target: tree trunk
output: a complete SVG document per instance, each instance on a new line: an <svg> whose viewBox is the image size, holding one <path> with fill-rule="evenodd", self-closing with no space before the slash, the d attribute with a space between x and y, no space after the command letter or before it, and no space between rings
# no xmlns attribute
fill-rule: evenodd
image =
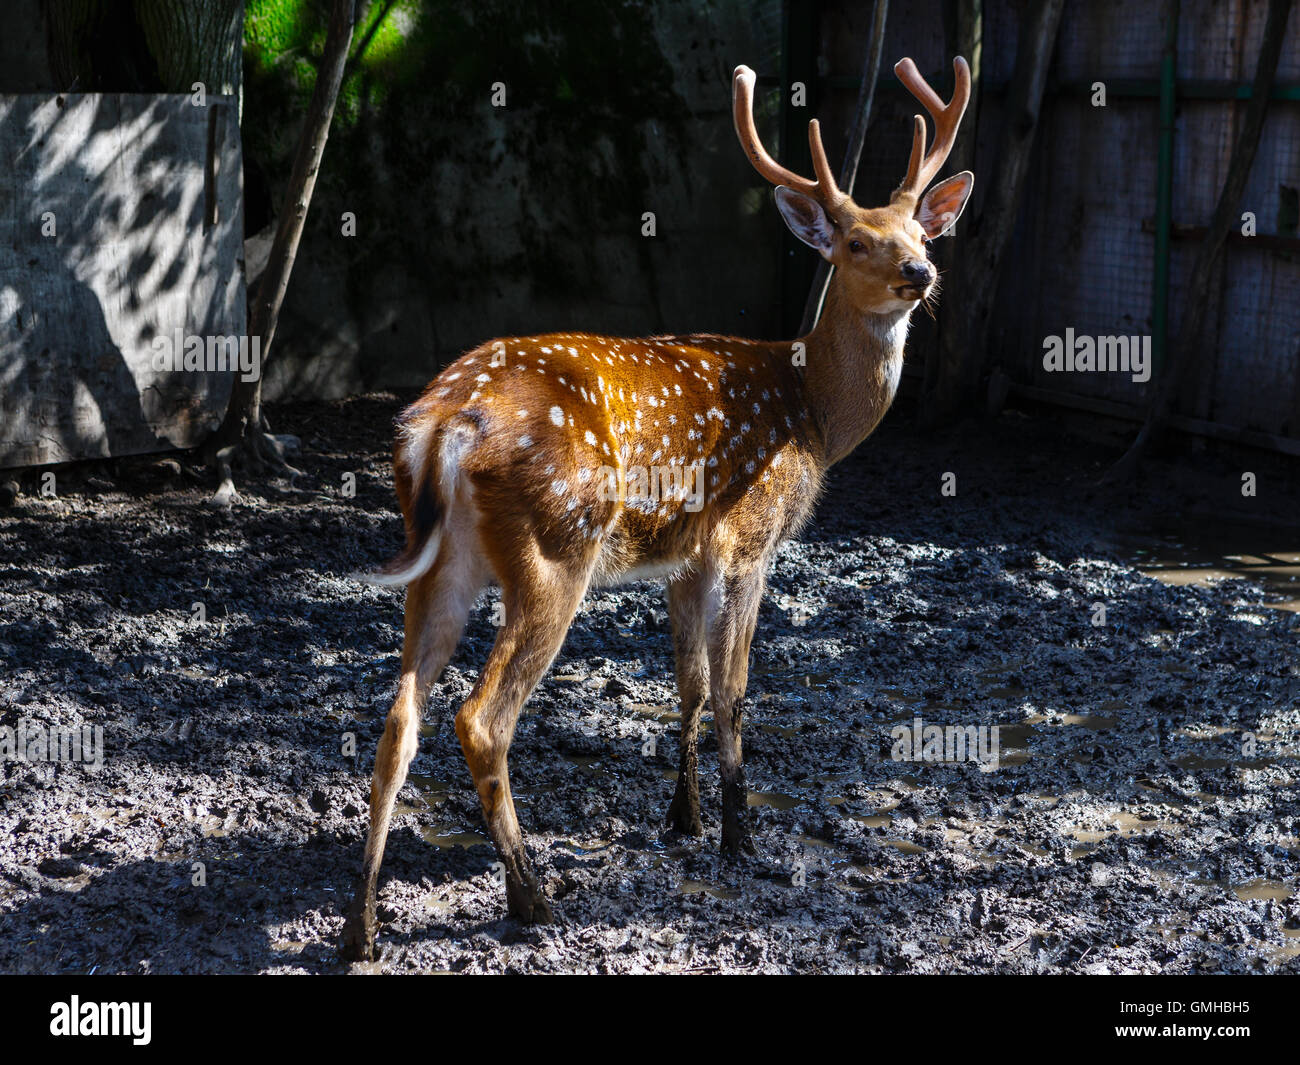
<svg viewBox="0 0 1300 1065"><path fill-rule="evenodd" d="M870 120L875 90L879 75L888 10L888 0L875 0L872 19L872 29L857 104L855 121L838 181L839 188L847 195L852 196L853 190ZM813 330L819 318L833 269L830 263L820 260L806 306L798 335L804 336Z"/></svg>
<svg viewBox="0 0 1300 1065"><path fill-rule="evenodd" d="M187 0L183 4L171 0L134 0L135 15L157 65L165 92L190 93L195 82L202 82L207 93L240 96L242 89L242 46L244 11L244 0Z"/></svg>
<svg viewBox="0 0 1300 1065"><path fill-rule="evenodd" d="M1007 100L1007 119L998 152L996 170L981 178L987 190L980 213L965 227L953 269L961 274L959 299L945 298L945 305L955 319L941 335L940 362L933 392L925 397L923 423L932 426L948 421L974 406L989 340L990 321L1001 262L1013 231L1031 155L1047 78L1065 0L1045 0L1025 7L1020 26L1016 63Z"/></svg>
<svg viewBox="0 0 1300 1065"><path fill-rule="evenodd" d="M939 242L935 252L943 275L936 342L926 353L922 394L922 406L929 402L946 367L949 375L967 356L966 319L961 310L966 297L966 271L968 267L967 229L975 214L973 201L968 207L967 223L959 221L953 232L954 240ZM983 0L946 0L943 11L948 52L966 57L971 71L971 97L946 169L953 173L968 170L978 174L976 154L982 87ZM985 198L984 181L980 178L976 180L975 195Z"/></svg>
<svg viewBox="0 0 1300 1065"><path fill-rule="evenodd" d="M242 83L243 0L133 0L129 5L111 0L44 0L48 60L57 85L66 92L159 92L190 93L194 82L202 82L209 93L239 95Z"/></svg>
<svg viewBox="0 0 1300 1065"><path fill-rule="evenodd" d="M216 501L226 504L236 496L230 465L239 446L253 465L286 469L283 444L268 434L261 408L262 383L278 320L315 185L344 72L354 26L354 0L333 0L325 48L299 143L271 253L250 308L249 338L260 339L261 360L257 378L250 382L236 376L225 418L206 447L220 478Z"/></svg>

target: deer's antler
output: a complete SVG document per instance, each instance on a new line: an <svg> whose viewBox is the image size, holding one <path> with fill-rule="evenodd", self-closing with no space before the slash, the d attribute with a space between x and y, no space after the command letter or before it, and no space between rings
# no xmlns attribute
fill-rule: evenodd
<svg viewBox="0 0 1300 1065"><path fill-rule="evenodd" d="M914 116L913 144L906 177L892 198L920 197L941 168L952 150L959 126L970 97L971 85L970 69L965 59L959 56L954 59L955 86L952 99L946 105L923 78L911 58L903 58L894 68L897 77L922 104L935 123L935 139L929 151L925 151L927 129L922 115Z"/></svg>
<svg viewBox="0 0 1300 1065"><path fill-rule="evenodd" d="M733 107L735 128L741 144L755 169L773 185L786 186L816 200L827 208L836 206L846 198L835 183L820 136L819 122L815 119L809 121L809 143L816 180L804 178L778 164L763 147L756 131L753 115L753 93L756 75L749 67L742 65L736 68L733 79Z"/></svg>

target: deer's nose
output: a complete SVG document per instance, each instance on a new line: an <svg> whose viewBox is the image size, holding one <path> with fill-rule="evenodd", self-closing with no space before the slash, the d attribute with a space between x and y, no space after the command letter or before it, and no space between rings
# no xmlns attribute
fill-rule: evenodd
<svg viewBox="0 0 1300 1065"><path fill-rule="evenodd" d="M934 278L934 271L932 265L926 261L912 260L902 264L901 273L905 281L911 286L924 287L930 284Z"/></svg>

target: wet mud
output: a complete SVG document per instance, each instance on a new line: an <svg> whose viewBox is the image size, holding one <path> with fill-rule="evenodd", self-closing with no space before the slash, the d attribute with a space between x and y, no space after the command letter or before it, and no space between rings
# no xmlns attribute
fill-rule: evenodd
<svg viewBox="0 0 1300 1065"><path fill-rule="evenodd" d="M1300 572L1300 482L1292 463L1251 456L1258 494L1241 495L1242 458L1171 452L1122 493L1094 487L1112 451L1066 436L1052 419L1015 415L933 436L921 433L901 405L868 443L833 471L813 524L779 553L759 620L745 710L745 755L757 856L720 861L717 756L706 716L700 749L704 839L664 834L679 732L663 588L650 582L592 593L521 720L510 758L519 816L558 922L538 929L510 922L452 720L491 644L493 593L485 593L426 710L420 748L388 844L380 886L382 960L355 968L399 972L1300 972L1300 661L1295 579ZM253 485L229 512L208 505L209 487L181 457L56 470L57 497L41 498L34 477L0 516L0 726L102 729L102 762L0 761L0 972L339 972L335 946L365 838L369 767L395 687L401 635L401 595L351 578L394 555L402 540L387 457L397 396L277 408L276 425L303 433L305 474L292 485ZM929 725L998 729L998 762L897 760L899 732ZM941 494L944 472L956 473L956 495Z"/></svg>

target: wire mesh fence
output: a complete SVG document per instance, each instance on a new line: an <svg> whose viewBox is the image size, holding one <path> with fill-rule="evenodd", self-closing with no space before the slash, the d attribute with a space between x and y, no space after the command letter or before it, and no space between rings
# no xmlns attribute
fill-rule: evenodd
<svg viewBox="0 0 1300 1065"><path fill-rule="evenodd" d="M1150 338L1160 272L1157 261L1161 55L1168 18L1178 9L1168 264L1168 328L1171 346L1189 298L1187 283L1201 238L1218 201L1244 115L1264 33L1267 0L1184 0L1178 5L1067 1L1015 234L1002 266L988 365L1018 383L1140 415L1150 399L1160 367L1144 382L1134 373L1050 372L1043 367L1044 341L1072 329L1076 336ZM1300 440L1300 27L1300 15L1291 15L1274 91L1240 211L1211 284L1204 327L1195 351L1168 351L1167 359L1192 359L1174 413L1227 428ZM1005 115L1006 89L1014 74L1019 3L985 3L981 91L977 112L976 207L993 171ZM867 49L871 4L843 4L822 10L822 41L830 87L821 109L830 152L842 152L856 94L852 85ZM884 203L905 167L913 102L884 71L855 192L860 203ZM884 54L889 63L909 54L945 95L952 80L940 1L892 4ZM910 359L919 361L935 340L935 325L918 315Z"/></svg>

